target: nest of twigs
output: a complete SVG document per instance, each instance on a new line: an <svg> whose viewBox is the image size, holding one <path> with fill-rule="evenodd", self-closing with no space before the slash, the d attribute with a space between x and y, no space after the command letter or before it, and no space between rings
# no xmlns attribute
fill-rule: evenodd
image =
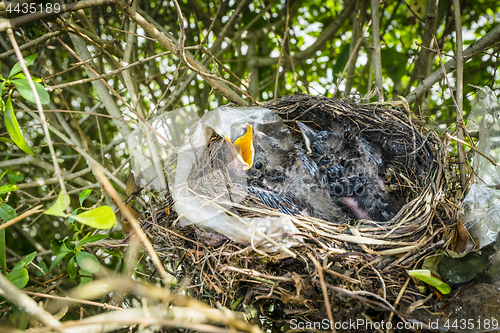
<svg viewBox="0 0 500 333"><path fill-rule="evenodd" d="M287 96L263 105L281 116L287 125L295 127L295 120L307 121L319 128L328 128L329 122L340 122L354 135L361 136L380 149L387 163L391 196L400 201L400 210L396 217L388 223L361 221L353 225L335 223L304 217L292 217L304 241L302 245L285 252L270 254L259 251L257 246L241 246L220 235L200 230L193 226L179 227L171 199L155 210L145 221L154 225L148 232L160 256L164 258L171 273L181 280L189 281L189 295L214 306L222 305L236 311L243 311L260 325L270 325L275 329L288 324L292 318L302 322L329 319L339 321L359 318L375 320L398 320L408 315L397 310L427 296L421 294L407 274L407 270L416 268L425 256L449 243L451 226L456 223L456 209L442 200L445 192L444 172L447 168L447 157L439 155L444 151L438 139L424 128L417 118L402 105L358 104L320 97L299 94L294 96Z"/></svg>

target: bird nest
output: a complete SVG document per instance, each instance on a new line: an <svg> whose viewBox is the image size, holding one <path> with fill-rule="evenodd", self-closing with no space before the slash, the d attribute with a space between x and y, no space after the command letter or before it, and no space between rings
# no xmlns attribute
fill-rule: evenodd
<svg viewBox="0 0 500 333"><path fill-rule="evenodd" d="M390 194L399 204L399 213L387 223L359 220L354 223L332 222L301 216L292 216L292 220L299 231L296 235L303 240L300 245L272 253L266 253L259 249L259 243L240 245L219 234L207 232L192 226L180 226L171 197L155 208L145 220L148 234L170 271L189 291L190 296L214 306L223 306L245 313L249 319L274 331L285 325L293 328L293 322L318 322L324 319L340 322L359 319L376 321L385 320L406 320L409 315L398 310L424 297L408 275L406 270L416 268L427 255L448 244L453 234L451 230L457 219L457 208L443 199L448 188L444 175L449 169L443 145L433 133L425 129L419 121L404 105L359 104L321 97L298 94L270 102L264 106L276 112L295 133L296 119L318 128L328 128L332 122L341 123L349 134L362 137L380 150L388 166L386 183L391 190ZM262 215L277 213L260 209L254 213Z"/></svg>

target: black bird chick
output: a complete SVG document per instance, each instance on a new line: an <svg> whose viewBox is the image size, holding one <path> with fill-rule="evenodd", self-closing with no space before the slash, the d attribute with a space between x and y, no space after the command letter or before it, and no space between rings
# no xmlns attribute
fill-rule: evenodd
<svg viewBox="0 0 500 333"><path fill-rule="evenodd" d="M248 182L247 191L260 199L262 203L290 215L297 214L320 218L330 221L335 221L341 217L341 209L324 194L327 189L322 188L316 179L318 171L316 165L294 141L290 132L285 128L268 135L258 131L248 126L247 133L235 141L233 153L236 161L241 162L247 174ZM226 142L230 142L227 137Z"/></svg>
<svg viewBox="0 0 500 333"><path fill-rule="evenodd" d="M316 162L318 166L320 183L327 184L332 199L341 201L357 218L380 221L387 221L393 218L397 212L386 193L384 184L379 174L383 168L382 162L376 150L365 141L361 139L347 139L343 134L343 130L338 126L332 126L331 131L317 131L297 121L302 134L307 152L312 161Z"/></svg>

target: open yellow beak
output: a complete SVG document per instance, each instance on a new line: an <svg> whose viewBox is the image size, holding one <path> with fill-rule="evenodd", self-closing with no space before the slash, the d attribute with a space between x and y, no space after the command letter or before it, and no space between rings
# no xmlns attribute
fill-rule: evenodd
<svg viewBox="0 0 500 333"><path fill-rule="evenodd" d="M248 125L246 133L232 144L229 138L226 135L225 139L228 144L231 153L234 160L237 160L242 163L243 169L245 171L251 168L253 164L254 155L253 136L253 130L251 125Z"/></svg>

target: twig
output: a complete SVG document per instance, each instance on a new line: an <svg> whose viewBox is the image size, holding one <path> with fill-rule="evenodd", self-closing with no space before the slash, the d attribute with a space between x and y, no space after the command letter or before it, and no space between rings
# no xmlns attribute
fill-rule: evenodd
<svg viewBox="0 0 500 333"><path fill-rule="evenodd" d="M186 61L186 65L190 66L199 74L204 78L206 82L219 92L230 101L242 106L247 104L241 97L224 85L219 82L220 79L210 74L208 74L206 70L192 58L186 56L182 49L176 45L164 35L159 32L152 24L147 21L137 12L133 10L122 0L114 0L114 2L123 12L140 26L150 35L162 45L179 57Z"/></svg>
<svg viewBox="0 0 500 333"><path fill-rule="evenodd" d="M399 303L410 281L410 278L408 278L405 283L401 289L393 306L395 310L396 307ZM388 322L391 322L394 314L394 312L389 313L389 317ZM387 330L387 333L391 332L390 331L389 327Z"/></svg>
<svg viewBox="0 0 500 333"><path fill-rule="evenodd" d="M41 103L40 98L36 90L34 83L25 63L25 61L19 48L12 29L7 29L7 34L15 51L17 57L20 65L25 75L35 99L35 103L39 114L40 119L44 132L45 136L53 162L55 172L55 176L59 179L59 183L61 190L61 194L65 197L66 193L66 189L62 175L61 169L60 169L55 152L48 128L46 119L43 110ZM65 201L66 210L69 212L69 203Z"/></svg>
<svg viewBox="0 0 500 333"><path fill-rule="evenodd" d="M54 295L39 293L35 292L25 291L25 294L38 297L53 299L64 301L71 302L79 303L89 305L100 307L111 310L115 310L122 311L125 309L123 308L106 304L96 302L83 300L67 297L62 297Z"/></svg>
<svg viewBox="0 0 500 333"><path fill-rule="evenodd" d="M34 317L39 321L45 325L54 328L60 327L61 323L57 320L49 313L39 306L36 302L26 295L7 279L4 275L0 274L0 294L12 302L21 310Z"/></svg>
<svg viewBox="0 0 500 333"><path fill-rule="evenodd" d="M143 243L155 266L167 286L167 291L170 283L174 282L174 278L166 272L157 254L137 220L134 215L121 199L116 191L109 181L103 174L101 170L101 166L97 167L97 165L93 164L92 165L95 175L106 191L113 199L118 205L122 213L127 219L130 222L139 238Z"/></svg>
<svg viewBox="0 0 500 333"><path fill-rule="evenodd" d="M44 210L39 208L43 207L40 205L29 210L13 219L10 220L0 225L0 230L1 230L5 229L14 224L27 217L39 212L41 212Z"/></svg>
<svg viewBox="0 0 500 333"><path fill-rule="evenodd" d="M469 60L472 55L482 51L498 41L500 37L500 24L499 24L484 36L470 45L463 53L464 59ZM409 104L415 103L417 97L429 90L433 85L444 77L445 73L443 73L442 69L438 69L429 76L424 80L410 93L405 97ZM455 59L447 61L444 67L447 72L451 72L455 69L457 64Z"/></svg>
<svg viewBox="0 0 500 333"><path fill-rule="evenodd" d="M456 43L456 59L457 63L456 78L456 122L458 133L458 138L463 141L465 128L463 120L463 49L462 26L461 19L460 0L453 0L454 17L455 21ZM465 149L463 144L459 142L458 145L459 172L460 176L460 181L462 189L462 194L464 193L467 182L467 178L465 166Z"/></svg>
<svg viewBox="0 0 500 333"><path fill-rule="evenodd" d="M344 78L345 73L349 67L350 64L354 58L354 55L357 55L357 52L352 52L344 68L342 73L338 79L336 86L331 98L335 97L338 91L339 87L341 83ZM370 26L372 21L370 20L367 25L367 26L360 37L359 38L354 49L354 50L358 50L361 43L367 31Z"/></svg>
<svg viewBox="0 0 500 333"><path fill-rule="evenodd" d="M319 278L326 310L328 318L331 323L333 322L333 318L332 311L328 295L327 287L325 283L322 266L320 264L312 254L308 252L307 254L309 258L314 264L316 268ZM336 332L335 326L331 324L331 331L334 333Z"/></svg>
<svg viewBox="0 0 500 333"><path fill-rule="evenodd" d="M274 100L276 100L277 96L278 82L280 70L281 62L282 57L284 48L288 33L289 13L289 2L291 1L286 1L287 11L286 19L285 24L285 30L280 50L277 67L276 77L275 81Z"/></svg>
<svg viewBox="0 0 500 333"><path fill-rule="evenodd" d="M371 4L372 26L372 44L373 48L372 57L374 66L375 74L375 85L378 89L379 97L379 101L383 101L382 73L381 56L380 38L379 34L380 26L379 10L380 2L379 0L371 0Z"/></svg>
<svg viewBox="0 0 500 333"><path fill-rule="evenodd" d="M132 67L139 65L143 63L172 53L171 51L167 51L149 57L127 65L120 68L107 73L90 78L82 79L73 81L58 85L52 86L47 86L46 89L48 91L52 91L56 89L63 88L93 81L98 80L112 76L117 74ZM188 49L197 48L195 47L191 47ZM79 63L83 65L83 62Z"/></svg>
<svg viewBox="0 0 500 333"><path fill-rule="evenodd" d="M448 133L446 133L447 137L465 145L469 147L475 151L477 153L485 158L495 166L499 167L500 165L500 164L495 161L492 157L488 156L484 153L480 151L475 147L466 142L465 141L453 136Z"/></svg>
<svg viewBox="0 0 500 333"><path fill-rule="evenodd" d="M20 46L18 48L22 51L28 49L37 45L49 39L62 33L64 31L60 30L58 30L49 33L45 33L45 34L35 39L34 39L27 43ZM13 49L0 54L0 61L5 59L15 54L15 50Z"/></svg>

